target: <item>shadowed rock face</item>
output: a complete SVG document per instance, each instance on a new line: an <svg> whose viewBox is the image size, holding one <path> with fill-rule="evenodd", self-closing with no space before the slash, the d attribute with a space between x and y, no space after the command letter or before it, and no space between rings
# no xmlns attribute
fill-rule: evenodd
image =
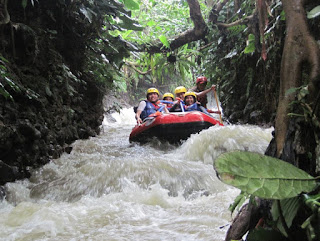
<svg viewBox="0 0 320 241"><path fill-rule="evenodd" d="M11 19L17 26L12 29L9 24L0 24L0 54L8 61L1 61L0 65L6 69L6 77L10 78L20 88L17 92L4 81L2 74L0 80L13 99L0 95L0 186L9 181L29 177L31 169L39 167L47 163L53 158L58 158L64 151L71 152L69 145L77 139L84 139L98 134L103 117L103 108L102 103L104 88L94 81L92 77L85 74L83 64L85 57L85 45L82 39L77 36L75 32L62 28L63 21L67 21L67 17L53 21L48 11L55 15L55 11L63 11L56 7L55 1L48 1L44 3L36 3L34 7L29 5L24 18L21 1L15 0L8 2L8 10ZM72 20L69 19L68 27L72 26Z"/></svg>
<svg viewBox="0 0 320 241"><path fill-rule="evenodd" d="M91 90L96 87L97 94L90 94L90 92L78 94L84 101L76 101L77 98L73 98L68 104L64 104L64 99L59 95L64 93L63 91L54 93L55 97L54 101L45 98L38 100L28 100L24 98L19 99L19 96L15 96L15 102L2 100L4 103L0 108L0 186L8 181L28 177L30 169L38 167L46 163L52 158L57 158L65 151L70 152L69 144L78 139L84 139L99 133L99 127L103 119L102 94L97 87L92 86Z"/></svg>

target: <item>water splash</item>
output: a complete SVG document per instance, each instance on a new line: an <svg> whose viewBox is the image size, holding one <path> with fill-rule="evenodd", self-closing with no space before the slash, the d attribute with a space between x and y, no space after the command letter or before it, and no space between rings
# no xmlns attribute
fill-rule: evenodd
<svg viewBox="0 0 320 241"><path fill-rule="evenodd" d="M227 227L223 228L230 220L230 214L227 209L239 191L220 182L216 177L212 164L214 160L220 153L236 149L250 150L263 153L271 137L271 129L264 129L253 126L237 126L213 127L198 134L193 135L180 147L160 143L155 141L143 146L129 143L128 136L135 123L133 109L127 109L112 115L116 122L105 120L103 125L104 131L101 135L87 140L79 140L72 144L74 150L69 154L65 154L41 168L33 171L30 179L6 184L7 200L0 202L0 240L158 240L223 240Z"/></svg>
<svg viewBox="0 0 320 241"><path fill-rule="evenodd" d="M240 150L256 152L263 154L272 138L272 134L273 128L264 129L253 125L229 125L227 126L214 126L197 134L194 134L179 148L178 153L192 161L199 161L208 164L213 164L214 161L220 154L234 150Z"/></svg>

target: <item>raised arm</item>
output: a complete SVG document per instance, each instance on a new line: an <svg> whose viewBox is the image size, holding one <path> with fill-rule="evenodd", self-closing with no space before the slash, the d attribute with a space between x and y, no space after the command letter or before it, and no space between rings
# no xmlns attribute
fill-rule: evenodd
<svg viewBox="0 0 320 241"><path fill-rule="evenodd" d="M196 97L200 97L200 98L204 96L208 93L213 90L215 90L216 85L212 85L210 88L205 90L201 92L196 92L194 93L198 96Z"/></svg>

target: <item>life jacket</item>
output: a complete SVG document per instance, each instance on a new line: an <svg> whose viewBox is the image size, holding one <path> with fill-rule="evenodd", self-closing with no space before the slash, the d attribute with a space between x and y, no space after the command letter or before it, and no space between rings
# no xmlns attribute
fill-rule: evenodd
<svg viewBox="0 0 320 241"><path fill-rule="evenodd" d="M169 111L172 112L180 112L185 111L185 105L183 101L181 100L180 99L180 103L175 104L171 107L170 107ZM182 106L183 110L181 108Z"/></svg>
<svg viewBox="0 0 320 241"><path fill-rule="evenodd" d="M197 103L195 103L189 106L184 106L186 112L187 111L201 111Z"/></svg>
<svg viewBox="0 0 320 241"><path fill-rule="evenodd" d="M186 111L200 111L210 116L210 114L207 109L200 105L196 103L193 104L189 106L184 106Z"/></svg>
<svg viewBox="0 0 320 241"><path fill-rule="evenodd" d="M151 114L155 113L155 112L161 107L147 100L145 100L146 104L146 106L142 112L140 116L142 120L143 120Z"/></svg>
<svg viewBox="0 0 320 241"><path fill-rule="evenodd" d="M161 100L159 101L163 104L166 104L168 110L170 110L173 105L173 102L171 101Z"/></svg>

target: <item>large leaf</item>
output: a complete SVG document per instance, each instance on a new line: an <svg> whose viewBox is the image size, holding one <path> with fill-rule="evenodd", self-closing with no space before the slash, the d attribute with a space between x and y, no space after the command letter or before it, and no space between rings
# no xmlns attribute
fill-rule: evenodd
<svg viewBox="0 0 320 241"><path fill-rule="evenodd" d="M133 10L139 10L139 4L133 0L124 0L124 2L123 0L124 4L128 9Z"/></svg>
<svg viewBox="0 0 320 241"><path fill-rule="evenodd" d="M308 11L307 18L311 19L312 18L318 17L320 14L320 5L318 5L318 6L314 8L309 12Z"/></svg>
<svg viewBox="0 0 320 241"><path fill-rule="evenodd" d="M227 184L234 186L249 194L263 198L270 199L281 199L294 197L303 192L311 192L317 185L314 178L302 170L290 164L278 159L256 153L240 151L235 151L220 155L215 161L214 165L220 179Z"/></svg>

